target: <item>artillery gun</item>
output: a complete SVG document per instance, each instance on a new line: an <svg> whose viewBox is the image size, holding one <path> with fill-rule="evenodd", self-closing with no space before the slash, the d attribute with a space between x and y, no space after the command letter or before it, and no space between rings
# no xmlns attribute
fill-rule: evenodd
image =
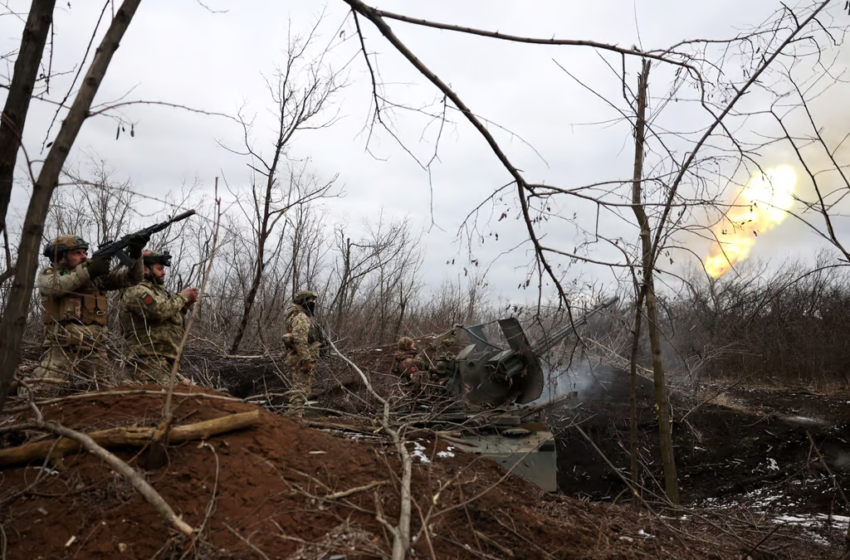
<svg viewBox="0 0 850 560"><path fill-rule="evenodd" d="M445 438L463 450L488 457L548 491L556 491L557 458L554 437L540 421L541 413L577 394L570 391L539 404L532 404L541 397L545 383L545 376L538 359L570 336L593 315L615 304L619 300L616 296L605 300L568 324L550 332L530 343L516 317L497 321L509 348L504 348L488 340L484 331L485 325L464 326L456 325L428 345L437 351L434 370L447 380L445 385L461 400L439 414L427 413L412 415L411 420L441 432ZM461 332L470 342L455 355L443 350Z"/></svg>

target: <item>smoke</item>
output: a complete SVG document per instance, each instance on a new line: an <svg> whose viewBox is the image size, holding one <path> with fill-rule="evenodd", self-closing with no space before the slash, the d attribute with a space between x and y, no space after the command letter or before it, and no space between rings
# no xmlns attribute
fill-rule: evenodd
<svg viewBox="0 0 850 560"><path fill-rule="evenodd" d="M612 369L604 365L593 365L587 360L582 360L575 360L569 368L563 369L553 368L547 364L541 364L546 381L546 385L538 402L545 402L570 392L576 392L578 401L603 397L613 384L624 380L618 380Z"/></svg>

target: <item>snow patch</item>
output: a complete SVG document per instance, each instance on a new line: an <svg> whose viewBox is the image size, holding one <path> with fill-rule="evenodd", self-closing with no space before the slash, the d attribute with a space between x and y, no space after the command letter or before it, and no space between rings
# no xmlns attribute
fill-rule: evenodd
<svg viewBox="0 0 850 560"><path fill-rule="evenodd" d="M780 470L778 465L775 459L771 458L768 458L768 467L767 465L768 470L776 471Z"/></svg>
<svg viewBox="0 0 850 560"><path fill-rule="evenodd" d="M451 452L456 448L449 446L446 451L442 451L437 453L437 456L441 458L451 458L455 457L455 454Z"/></svg>
<svg viewBox="0 0 850 560"><path fill-rule="evenodd" d="M421 463L430 463L430 459L424 454L425 448L423 445L416 441L412 442L414 446L414 450L412 454L412 458L418 458Z"/></svg>
<svg viewBox="0 0 850 560"><path fill-rule="evenodd" d="M645 531L641 529L638 531L638 535L643 537L646 539L656 538L655 537L655 536L645 532Z"/></svg>
<svg viewBox="0 0 850 560"><path fill-rule="evenodd" d="M830 541L821 535L809 530L804 530L803 533L808 536L811 540L817 544L824 546L829 546L831 545Z"/></svg>
<svg viewBox="0 0 850 560"><path fill-rule="evenodd" d="M796 525L811 528L816 528L824 526L829 522L829 517L827 514L801 515L785 515L774 518L772 522L778 524ZM846 516L832 515L832 526L838 529L845 530L850 522L850 517Z"/></svg>
<svg viewBox="0 0 850 560"><path fill-rule="evenodd" d="M786 416L782 418L788 421L793 422L801 424L812 424L823 425L828 423L821 419L801 416Z"/></svg>

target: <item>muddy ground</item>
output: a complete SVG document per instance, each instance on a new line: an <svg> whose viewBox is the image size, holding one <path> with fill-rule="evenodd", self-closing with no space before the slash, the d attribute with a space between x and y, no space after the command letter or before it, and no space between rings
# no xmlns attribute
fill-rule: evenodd
<svg viewBox="0 0 850 560"><path fill-rule="evenodd" d="M717 507L747 506L756 510L776 514L850 514L837 484L850 496L850 395L825 395L764 389L725 388L715 385L702 387L696 394L677 392L672 393L674 449L683 502L688 504ZM616 467L629 471L629 378L625 373L597 368L592 382L578 401L554 411L549 419L558 429L556 441L559 458L558 487L568 495L588 497L593 500L614 501L626 487L578 432L568 427L571 422L578 422ZM654 406L653 384L650 380L639 378L638 392L639 432L642 485L651 492L661 494L663 483ZM711 402L694 407L718 393L722 393Z"/></svg>

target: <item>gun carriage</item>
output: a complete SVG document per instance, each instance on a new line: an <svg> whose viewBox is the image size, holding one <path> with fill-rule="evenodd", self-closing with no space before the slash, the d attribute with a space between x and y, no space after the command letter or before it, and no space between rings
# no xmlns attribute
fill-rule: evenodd
<svg viewBox="0 0 850 560"><path fill-rule="evenodd" d="M592 316L618 302L617 296L605 300L568 324L546 334L531 343L516 318L501 319L498 323L508 347L503 347L487 339L483 325L468 326L456 325L429 345L437 350L462 332L468 342L456 355L438 351L434 363L436 371L447 379L448 387L460 400L440 414L414 414L411 420L439 431L460 432L456 438L449 436L456 446L466 451L486 456L548 491L556 491L557 458L554 437L540 421L543 412L575 396L575 392L563 393L542 403L538 402L545 386L545 377L539 358L569 337Z"/></svg>

